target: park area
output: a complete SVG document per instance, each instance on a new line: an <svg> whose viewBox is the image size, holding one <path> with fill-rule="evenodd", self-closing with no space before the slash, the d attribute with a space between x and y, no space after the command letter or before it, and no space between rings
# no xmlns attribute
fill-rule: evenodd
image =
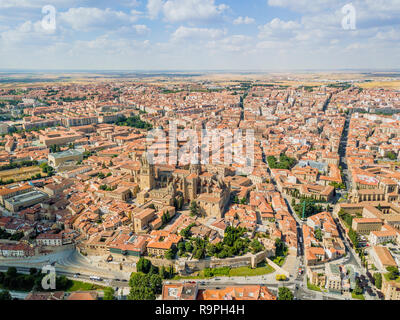
<svg viewBox="0 0 400 320"><path fill-rule="evenodd" d="M256 267L258 268L253 268L245 266L241 267L233 268L228 267L214 268L207 268L190 276L176 276L173 278L174 280L187 279L207 279L220 276L223 277L232 277L259 276L273 273L275 270L273 267L263 262Z"/></svg>

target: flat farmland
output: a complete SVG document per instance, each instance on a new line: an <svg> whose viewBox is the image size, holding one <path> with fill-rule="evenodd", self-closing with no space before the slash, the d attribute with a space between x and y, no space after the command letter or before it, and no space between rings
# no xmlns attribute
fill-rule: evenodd
<svg viewBox="0 0 400 320"><path fill-rule="evenodd" d="M375 88L397 89L399 89L400 87L400 81L373 81L371 82L367 82L356 84L362 88L368 89Z"/></svg>
<svg viewBox="0 0 400 320"><path fill-rule="evenodd" d="M7 170L0 171L0 179L4 181L11 179L15 181L20 181L29 179L33 176L41 172L42 176L43 176L47 175L42 172L42 171L39 166L33 166L29 167L26 167L18 168Z"/></svg>

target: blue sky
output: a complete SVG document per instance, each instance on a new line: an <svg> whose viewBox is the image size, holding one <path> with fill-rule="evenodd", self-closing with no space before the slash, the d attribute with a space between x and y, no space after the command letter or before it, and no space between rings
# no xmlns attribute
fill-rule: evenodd
<svg viewBox="0 0 400 320"><path fill-rule="evenodd" d="M400 69L400 0L277 0L80 0L0 0L0 68L47 69L154 70L260 70L349 69ZM46 15L41 12L44 5L52 5L56 10L55 29L46 29L42 22ZM354 10L355 29L344 29L341 22L349 12L342 12L342 7L351 4Z"/></svg>

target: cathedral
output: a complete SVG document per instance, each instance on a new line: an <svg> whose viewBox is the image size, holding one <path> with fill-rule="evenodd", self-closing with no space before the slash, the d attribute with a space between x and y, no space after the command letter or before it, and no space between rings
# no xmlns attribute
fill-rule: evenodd
<svg viewBox="0 0 400 320"><path fill-rule="evenodd" d="M184 205L196 200L202 216L221 218L229 201L231 188L230 184L226 184L223 180L225 172L224 170L212 170L203 171L201 164L191 164L188 170L182 169L176 169L171 166L155 165L151 164L148 160L146 151L141 158L141 167L138 179L141 192L137 196L137 201L140 206L150 201L158 208L167 205L173 205L177 198L182 198Z"/></svg>

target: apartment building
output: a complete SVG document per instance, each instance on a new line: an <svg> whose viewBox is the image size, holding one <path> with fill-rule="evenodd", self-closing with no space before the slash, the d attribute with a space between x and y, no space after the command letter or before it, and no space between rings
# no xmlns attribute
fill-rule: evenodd
<svg viewBox="0 0 400 320"><path fill-rule="evenodd" d="M370 255L373 261L375 266L381 271L386 272L386 268L389 267L397 267L397 264L389 250L385 247L381 246L373 246L370 251Z"/></svg>
<svg viewBox="0 0 400 320"><path fill-rule="evenodd" d="M373 231L380 231L382 227L383 223L381 219L375 218L354 218L352 222L352 229L355 231L360 234L368 235Z"/></svg>

